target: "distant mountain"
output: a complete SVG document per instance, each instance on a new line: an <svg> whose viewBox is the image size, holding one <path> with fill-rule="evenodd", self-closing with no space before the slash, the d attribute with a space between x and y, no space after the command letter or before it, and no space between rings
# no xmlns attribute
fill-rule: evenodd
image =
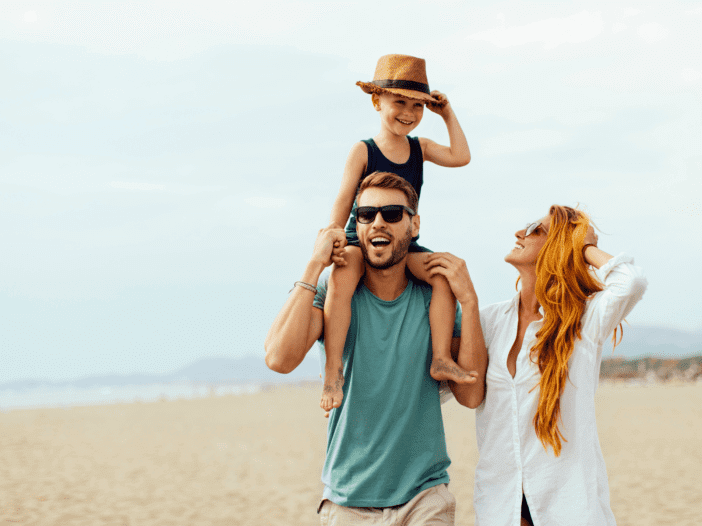
<svg viewBox="0 0 702 526"><path fill-rule="evenodd" d="M238 359L224 357L206 358L196 362L167 376L167 381L184 380L194 382L211 383L231 381L242 382L252 381L261 382L270 382L274 383L319 378L320 370L319 362L316 358L316 348L311 350L307 357L294 371L286 375L273 372L266 366L263 356L249 356Z"/></svg>
<svg viewBox="0 0 702 526"><path fill-rule="evenodd" d="M240 358L216 357L202 359L188 366L166 375L108 375L88 377L69 381L57 382L32 379L10 382L0 385L0 390L22 390L38 388L43 386L53 388L73 386L82 388L107 386L142 385L161 383L180 382L205 383L209 384L259 382L268 383L280 383L307 380L319 380L320 366L317 356L318 351L314 347L296 370L287 375L277 374L266 367L263 355ZM629 359L647 357L666 359L678 359L702 354L702 331L691 332L655 327L631 327L624 325L624 339L612 354L611 344L604 346L603 359L620 358Z"/></svg>
<svg viewBox="0 0 702 526"><path fill-rule="evenodd" d="M266 367L263 356L249 356L238 359L223 357L205 358L172 373L164 375L111 375L95 376L60 382L37 379L21 380L0 384L0 390L14 390L19 391L44 387L50 388L73 387L83 388L109 386L142 385L179 382L214 384L231 383L284 383L308 380L319 380L320 366L317 356L317 350L313 348L302 363L292 373L285 375L275 373Z"/></svg>
<svg viewBox="0 0 702 526"><path fill-rule="evenodd" d="M619 358L610 358L602 361L600 372L601 379L663 381L671 380L698 381L702 376L702 356L697 356L679 359L675 358L654 358L650 357L629 359Z"/></svg>
<svg viewBox="0 0 702 526"><path fill-rule="evenodd" d="M690 332L657 327L630 327L623 323L624 335L622 342L616 348L612 354L610 345L605 345L603 352L603 358L616 357L632 358L639 357L674 358L683 358L695 355L702 355L702 331L694 331Z"/></svg>

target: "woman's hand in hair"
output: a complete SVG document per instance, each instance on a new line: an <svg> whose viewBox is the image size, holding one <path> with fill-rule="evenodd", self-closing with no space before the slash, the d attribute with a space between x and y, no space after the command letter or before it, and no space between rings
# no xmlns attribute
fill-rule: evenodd
<svg viewBox="0 0 702 526"><path fill-rule="evenodd" d="M592 225L589 225L584 241L583 256L587 264L591 265L598 269L613 257L613 256L599 249L597 245L598 241L598 237Z"/></svg>
<svg viewBox="0 0 702 526"><path fill-rule="evenodd" d="M426 269L430 276L442 275L446 278L456 299L462 304L472 301L477 301L477 296L465 262L465 261L448 252L431 253L426 259Z"/></svg>
<svg viewBox="0 0 702 526"><path fill-rule="evenodd" d="M590 224L586 233L584 241L584 246L591 245L597 246L598 241L598 237L592 224Z"/></svg>

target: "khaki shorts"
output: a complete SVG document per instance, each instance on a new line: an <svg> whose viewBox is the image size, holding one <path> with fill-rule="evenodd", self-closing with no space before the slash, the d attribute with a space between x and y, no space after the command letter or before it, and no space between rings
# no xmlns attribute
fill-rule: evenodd
<svg viewBox="0 0 702 526"><path fill-rule="evenodd" d="M405 504L383 508L374 508L370 507L362 508L340 506L326 499L322 500L318 509L322 526L345 526L361 523L369 525L398 526L424 525L431 526L454 526L456 501L453 495L449 492L447 484L440 484L421 492Z"/></svg>

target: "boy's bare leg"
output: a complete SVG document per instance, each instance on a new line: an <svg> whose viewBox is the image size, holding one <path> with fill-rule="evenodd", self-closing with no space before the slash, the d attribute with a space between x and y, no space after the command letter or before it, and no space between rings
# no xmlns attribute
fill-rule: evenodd
<svg viewBox="0 0 702 526"><path fill-rule="evenodd" d="M471 383L474 377L458 365L451 356L451 347L456 308L456 300L446 279L442 276L429 276L425 268L424 261L429 253L410 253L408 259L408 267L414 276L432 286L432 295L429 312L433 356L430 371L432 378L439 381L448 380L460 383Z"/></svg>
<svg viewBox="0 0 702 526"><path fill-rule="evenodd" d="M326 358L324 384L320 405L323 410L327 411L340 406L343 398L343 386L344 382L342 356L351 318L351 301L355 290L363 274L363 258L360 248L347 245L345 259L347 264L343 266L333 265L330 276L328 289L324 307L324 343Z"/></svg>

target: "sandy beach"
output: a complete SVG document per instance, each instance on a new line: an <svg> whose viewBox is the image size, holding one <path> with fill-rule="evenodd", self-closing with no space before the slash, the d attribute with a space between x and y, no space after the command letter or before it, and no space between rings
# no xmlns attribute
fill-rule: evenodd
<svg viewBox="0 0 702 526"><path fill-rule="evenodd" d="M320 474L325 452L326 421L317 406L319 385L293 387L281 387L245 395L233 395L200 399L57 409L16 410L0 414L0 519L3 523L47 526L94 525L318 525L315 511L321 492ZM702 474L702 383L635 386L603 382L597 396L599 434L609 476L613 509L619 525L690 525L701 524ZM452 401L443 406L449 453L452 459L450 488L458 500L457 525L474 525L472 505L473 473L477 459L473 413Z"/></svg>

